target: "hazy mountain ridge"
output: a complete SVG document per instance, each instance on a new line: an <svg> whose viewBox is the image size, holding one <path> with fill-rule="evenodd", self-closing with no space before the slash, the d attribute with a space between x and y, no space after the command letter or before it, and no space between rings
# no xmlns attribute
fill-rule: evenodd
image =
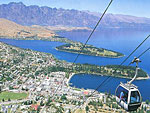
<svg viewBox="0 0 150 113"><path fill-rule="evenodd" d="M75 9L70 10L59 8L61 9L46 7L47 6L40 7L35 5L27 6L20 2L18 3L12 2L8 4L4 4L0 5L0 18L4 18L15 22L22 25L40 25L53 26L60 25L65 26L84 27L93 27L99 19L100 13L95 14L92 12L87 11L83 11L73 10ZM106 14L104 17L102 22L100 26L106 28L150 28L150 18L138 17L126 15L114 14Z"/></svg>

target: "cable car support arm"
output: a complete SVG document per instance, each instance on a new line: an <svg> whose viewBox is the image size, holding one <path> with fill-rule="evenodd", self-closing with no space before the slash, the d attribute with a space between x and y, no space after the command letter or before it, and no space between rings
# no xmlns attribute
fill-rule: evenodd
<svg viewBox="0 0 150 113"><path fill-rule="evenodd" d="M131 84L136 78L138 74L138 70L141 68L138 67L138 63L141 62L140 59L135 57L134 59L130 64L136 63L136 70L135 75L132 79L132 80L129 81L128 84Z"/></svg>

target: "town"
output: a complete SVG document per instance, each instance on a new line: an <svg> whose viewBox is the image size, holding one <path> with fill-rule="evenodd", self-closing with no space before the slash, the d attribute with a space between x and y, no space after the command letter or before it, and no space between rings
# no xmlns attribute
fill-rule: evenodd
<svg viewBox="0 0 150 113"><path fill-rule="evenodd" d="M72 64L65 61L61 61L55 58L53 55L45 53L34 51L27 49L22 49L9 45L0 42L0 68L1 66L0 73L0 111L3 113L11 113L18 112L27 113L31 112L36 113L34 112L41 113L84 113L107 112L107 113L111 112L115 112L119 113L122 112L126 112L115 102L115 96L107 93L101 93L91 89L79 89L74 87L70 87L70 83L69 82L70 78L75 74L71 72L62 71L69 68ZM150 104L148 100L142 104L141 109L137 109L139 113L144 112L150 113Z"/></svg>

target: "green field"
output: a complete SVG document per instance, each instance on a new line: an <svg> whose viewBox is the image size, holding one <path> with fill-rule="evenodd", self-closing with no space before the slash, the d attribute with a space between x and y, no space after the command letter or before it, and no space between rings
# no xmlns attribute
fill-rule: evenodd
<svg viewBox="0 0 150 113"><path fill-rule="evenodd" d="M21 99L27 98L28 94L26 93L21 93L7 92L1 92L0 95L0 100L1 102L3 98L5 101L8 101L8 99L12 100Z"/></svg>

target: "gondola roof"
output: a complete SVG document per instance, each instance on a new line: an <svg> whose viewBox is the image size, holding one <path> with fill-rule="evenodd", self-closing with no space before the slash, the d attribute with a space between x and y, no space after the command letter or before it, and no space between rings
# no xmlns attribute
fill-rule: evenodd
<svg viewBox="0 0 150 113"><path fill-rule="evenodd" d="M133 84L131 84L125 83L125 84L121 82L120 85L121 86L126 89L129 90L134 90L138 88L138 87Z"/></svg>

